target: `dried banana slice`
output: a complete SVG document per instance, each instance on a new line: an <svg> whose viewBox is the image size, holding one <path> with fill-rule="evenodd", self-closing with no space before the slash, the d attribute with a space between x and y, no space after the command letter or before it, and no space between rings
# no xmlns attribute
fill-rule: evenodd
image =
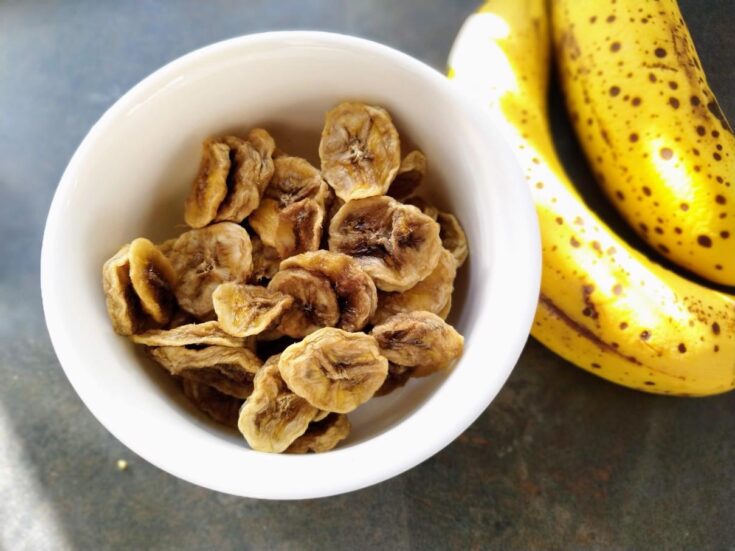
<svg viewBox="0 0 735 551"><path fill-rule="evenodd" d="M437 221L439 213L439 210L428 202L425 198L414 196L406 199L404 201L405 204L415 206L426 215L430 217L432 220Z"/></svg>
<svg viewBox="0 0 735 551"><path fill-rule="evenodd" d="M277 201L271 198L263 198L258 208L249 216L248 221L250 225L260 238L264 245L274 248L276 248L278 240L278 231L280 215L280 208Z"/></svg>
<svg viewBox="0 0 735 551"><path fill-rule="evenodd" d="M139 298L141 307L156 324L165 325L171 321L176 308L176 299L174 295L174 289L176 281L174 270L170 262L150 240L143 238L138 238L131 242L128 254L130 266L130 277L133 288Z"/></svg>
<svg viewBox="0 0 735 551"><path fill-rule="evenodd" d="M212 315L213 310L212 293L219 284L230 281L245 282L253 266L250 239L245 229L235 223L223 222L200 229L191 230L181 235L177 240L171 253L171 260L177 276L176 296L181 307L196 316L201 318Z"/></svg>
<svg viewBox="0 0 735 551"><path fill-rule="evenodd" d="M329 193L329 188L322 178L321 173L306 160L298 157L284 155L275 159L273 176L265 191L264 196L276 200L282 209L305 199L313 199L318 201L323 208Z"/></svg>
<svg viewBox="0 0 735 551"><path fill-rule="evenodd" d="M230 221L240 223L258 207L262 195L274 172L274 163L272 157L275 147L275 142L266 130L256 128L250 131L246 140L234 137L227 137L223 139L232 150L233 162L228 181L228 193L220 205L215 218L216 221Z"/></svg>
<svg viewBox="0 0 735 551"><path fill-rule="evenodd" d="M182 379L182 389L184 394L195 406L217 422L221 424L232 428L236 428L240 409L244 401L225 394L213 387L186 379Z"/></svg>
<svg viewBox="0 0 735 551"><path fill-rule="evenodd" d="M449 315L450 312L452 307L452 297L450 296L447 302L437 314L441 319L446 320Z"/></svg>
<svg viewBox="0 0 735 551"><path fill-rule="evenodd" d="M351 333L335 328L322 328L284 350L279 361L279 369L282 377L291 390L319 409L339 413L348 413L369 399L384 382L388 372L388 361L380 352L374 338L363 333Z"/></svg>
<svg viewBox="0 0 735 551"><path fill-rule="evenodd" d="M284 451L307 430L309 424L319 411L304 399L290 391L281 377L279 370L279 356L272 356L266 362L255 377L254 384L254 391L242 407L239 414L238 427L252 449L259 451L280 453Z"/></svg>
<svg viewBox="0 0 735 551"><path fill-rule="evenodd" d="M415 150L406 155L401 162L399 169L395 178L386 194L398 200L402 200L412 195L420 185L426 173L426 158L421 151Z"/></svg>
<svg viewBox="0 0 735 551"><path fill-rule="evenodd" d="M103 278L103 288L106 300L106 306L108 314L115 332L121 335L131 335L138 331L144 323L144 315L141 309L139 300L132 286L130 278L129 250L131 245L126 244L114 255L104 263L102 272Z"/></svg>
<svg viewBox="0 0 735 551"><path fill-rule="evenodd" d="M298 268L282 269L276 274L268 285L268 289L275 292L284 293L293 297L293 305L282 317L278 326L278 332L293 338L301 338L313 332L322 327L333 326L339 321L340 313L337 297L330 282L326 277Z"/></svg>
<svg viewBox="0 0 735 551"><path fill-rule="evenodd" d="M330 281L340 306L340 316L336 326L347 331L354 331L362 329L374 313L377 306L377 292L373 280L361 268L357 261L351 257L340 253L320 250L305 253L285 259L281 264L281 270L298 268L324 276Z"/></svg>
<svg viewBox="0 0 735 551"><path fill-rule="evenodd" d="M434 270L424 279L411 288L401 293L395 292L378 292L378 306L375 314L371 319L371 324L379 324L396 313L418 311L428 311L436 314L445 319L446 315L442 316L443 309L451 304L451 298L454 288L454 281L456 276L457 266L454 256L447 249L442 249L438 262Z"/></svg>
<svg viewBox="0 0 735 551"><path fill-rule="evenodd" d="M199 349L191 349L180 346L164 346L156 348L150 348L149 352L156 362L172 374L196 382L212 386L224 394L238 398L246 398L252 391L252 382L255 374L261 366L261 362L255 354L246 348L236 348L217 346L211 346Z"/></svg>
<svg viewBox="0 0 735 551"><path fill-rule="evenodd" d="M380 107L372 106L357 102L343 102L327 113L319 148L323 176L338 196L345 201L385 194L397 173L401 162L399 136L387 111Z"/></svg>
<svg viewBox="0 0 735 551"><path fill-rule="evenodd" d="M453 215L449 213L439 212L437 220L440 226L440 235L444 248L448 249L453 255L457 261L457 265L460 266L465 262L468 256L468 245L466 235L457 218Z"/></svg>
<svg viewBox="0 0 735 551"><path fill-rule="evenodd" d="M249 283L262 285L272 278L278 271L281 259L275 248L269 246L264 244L258 235L251 236L252 254L253 268L248 280Z"/></svg>
<svg viewBox="0 0 735 551"><path fill-rule="evenodd" d="M329 249L355 257L360 266L371 276L379 289L386 291L405 291L429 275L436 266L442 249L438 224L412 206L404 205L389 197L381 196L347 202L332 219L329 230Z"/></svg>
<svg viewBox="0 0 735 551"><path fill-rule="evenodd" d="M291 296L262 287L229 282L218 286L212 296L214 308L220 326L228 333L237 337L246 337L261 333L278 320L291 306L294 300Z"/></svg>
<svg viewBox="0 0 735 551"><path fill-rule="evenodd" d="M170 254L177 239L178 238L173 238L156 245L161 253L169 259Z"/></svg>
<svg viewBox="0 0 735 551"><path fill-rule="evenodd" d="M237 348L245 346L244 339L236 337L224 331L215 320L203 323L194 323L182 325L172 329L164 330L150 330L132 337L133 342L153 347L172 346L211 345Z"/></svg>
<svg viewBox="0 0 735 551"><path fill-rule="evenodd" d="M220 205L225 198L228 190L227 180L231 165L230 154L230 147L220 140L206 139L202 146L202 156L198 173L194 181L190 192L185 202L185 223L194 228L201 228L213 221Z"/></svg>
<svg viewBox="0 0 735 551"><path fill-rule="evenodd" d="M312 422L305 433L299 437L287 448L286 452L302 454L311 452L316 453L326 452L332 449L349 435L351 429L351 425L346 415L331 413L319 421Z"/></svg>
<svg viewBox="0 0 735 551"><path fill-rule="evenodd" d="M388 375L382 386L376 391L375 396L383 396L389 394L395 390L404 386L411 377L412 373L412 369L408 367L395 364L389 362Z"/></svg>
<svg viewBox="0 0 735 551"><path fill-rule="evenodd" d="M292 255L319 249L322 237L325 208L313 199L304 199L285 208L280 212L276 234L276 250L281 258L286 258Z"/></svg>
<svg viewBox="0 0 735 551"><path fill-rule="evenodd" d="M464 339L456 330L433 313L417 311L416 312L396 314L380 325L374 327L371 333L377 340L381 353L392 363L412 368L411 376L422 377L448 367L462 354Z"/></svg>

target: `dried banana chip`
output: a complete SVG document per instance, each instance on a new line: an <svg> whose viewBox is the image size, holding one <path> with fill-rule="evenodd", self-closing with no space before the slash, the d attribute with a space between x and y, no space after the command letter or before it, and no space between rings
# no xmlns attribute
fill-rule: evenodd
<svg viewBox="0 0 735 551"><path fill-rule="evenodd" d="M298 157L284 155L274 160L274 172L263 196L276 200L282 209L305 199L314 199L324 207L329 193L329 188L322 178L321 173L306 160Z"/></svg>
<svg viewBox="0 0 735 551"><path fill-rule="evenodd" d="M440 236L444 247L452 253L456 260L459 267L466 261L468 255L468 245L466 235L458 220L454 215L447 213L439 212L437 220L440 226Z"/></svg>
<svg viewBox="0 0 735 551"><path fill-rule="evenodd" d="M184 325L195 324L199 322L194 316L179 307L174 313L171 320L167 326L167 329L174 329Z"/></svg>
<svg viewBox="0 0 735 551"><path fill-rule="evenodd" d="M102 272L103 278L103 288L106 300L106 306L108 314L115 332L121 335L131 335L138 331L143 326L145 319L137 296L130 281L129 244L126 244L112 257L104 263Z"/></svg>
<svg viewBox="0 0 735 551"><path fill-rule="evenodd" d="M275 248L269 246L264 244L258 235L251 237L253 269L248 279L249 283L262 285L272 278L278 271L281 259Z"/></svg>
<svg viewBox="0 0 735 551"><path fill-rule="evenodd" d="M278 242L278 231L280 216L280 208L277 201L271 198L263 198L259 206L248 218L248 222L259 237L264 245L271 247L275 249Z"/></svg>
<svg viewBox="0 0 735 551"><path fill-rule="evenodd" d="M276 231L276 250L281 258L286 258L292 255L319 249L322 237L325 208L314 199L304 199L281 210Z"/></svg>
<svg viewBox="0 0 735 551"><path fill-rule="evenodd" d="M173 238L156 245L161 253L169 259L170 254L177 239L178 238Z"/></svg>
<svg viewBox="0 0 735 551"><path fill-rule="evenodd" d="M412 368L395 364L389 362L388 375L382 386L376 391L375 396L383 396L389 394L395 390L404 386L411 377L412 373Z"/></svg>
<svg viewBox="0 0 735 551"><path fill-rule="evenodd" d="M355 257L360 266L371 276L379 289L386 291L405 291L429 275L436 266L442 249L438 224L412 206L404 205L389 197L381 196L347 202L332 219L329 230L329 249Z"/></svg>
<svg viewBox="0 0 735 551"><path fill-rule="evenodd" d="M244 401L225 394L213 387L186 379L182 379L182 389L184 394L195 406L217 422L221 424L232 428L236 428L240 409Z"/></svg>
<svg viewBox="0 0 735 551"><path fill-rule="evenodd" d="M212 296L214 308L219 324L227 333L239 337L245 337L259 334L277 321L291 306L294 300L291 296L262 287L229 282L218 286Z"/></svg>
<svg viewBox="0 0 735 551"><path fill-rule="evenodd" d="M334 448L337 444L348 436L351 429L351 425L347 416L342 414L331 413L321 420L312 422L305 433L294 441L286 450L287 453L295 453L302 454L311 452L316 453L326 452Z"/></svg>
<svg viewBox="0 0 735 551"><path fill-rule="evenodd" d="M246 230L237 224L226 222L222 222L200 229L191 230L181 235L176 242L171 253L171 260L177 276L176 296L181 307L199 318L210 316L213 312L212 293L219 284L226 282L245 282L251 271L252 265L251 242Z"/></svg>
<svg viewBox="0 0 735 551"><path fill-rule="evenodd" d="M284 451L307 430L309 424L319 411L304 399L291 392L281 377L279 370L279 356L274 356L268 359L255 377L253 392L240 410L238 427L252 449L259 451L280 453Z"/></svg>
<svg viewBox="0 0 735 551"><path fill-rule="evenodd" d="M437 221L439 213L439 210L428 202L425 198L414 196L406 199L404 201L405 204L410 205L417 207L420 211L431 218L432 220Z"/></svg>
<svg viewBox="0 0 735 551"><path fill-rule="evenodd" d="M447 302L437 314L441 319L446 320L448 317L452 307L452 297L450 296Z"/></svg>
<svg viewBox="0 0 735 551"><path fill-rule="evenodd" d="M323 328L306 337L300 342L290 346L280 355L279 368L282 377L291 390L319 409L339 413L348 413L369 399L384 382L388 372L388 360L380 354L376 339L363 333L351 333L335 328Z"/></svg>
<svg viewBox="0 0 735 551"><path fill-rule="evenodd" d="M173 375L214 387L222 393L238 398L246 398L252 391L252 382L255 374L261 366L261 362L255 354L246 348L236 348L217 346L211 346L199 349L191 349L180 346L165 346L148 349L154 360Z"/></svg>
<svg viewBox="0 0 735 551"><path fill-rule="evenodd" d="M405 199L413 194L420 185L426 173L426 158L421 151L416 150L409 153L401 162L399 169L395 178L387 192L387 195L399 200Z"/></svg>
<svg viewBox="0 0 735 551"><path fill-rule="evenodd" d="M330 282L326 277L298 268L282 269L276 274L268 285L268 289L289 295L293 298L293 305L282 317L278 326L278 331L282 334L294 338L301 338L313 332L322 327L333 326L339 321L340 313L337 297Z"/></svg>
<svg viewBox="0 0 735 551"><path fill-rule="evenodd" d="M396 313L417 311L428 311L436 314L445 319L446 315L440 315L449 303L451 307L451 297L453 292L457 266L454 256L447 249L442 249L439 260L434 270L424 279L411 288L403 292L378 292L378 306L375 314L371 319L371 324L379 324Z"/></svg>
<svg viewBox="0 0 735 551"><path fill-rule="evenodd" d="M166 330L150 330L132 337L133 342L154 347L171 346L211 345L237 348L245 346L244 339L236 337L224 331L216 321L181 325L175 328Z"/></svg>
<svg viewBox="0 0 735 551"><path fill-rule="evenodd" d="M462 355L464 339L456 330L433 313L417 311L416 312L396 314L380 325L374 327L371 333L377 340L382 354L392 363L412 368L412 376L421 377L449 367L453 361Z"/></svg>
<svg viewBox="0 0 735 551"><path fill-rule="evenodd" d="M319 147L322 174L338 196L345 201L385 194L398 171L401 162L400 155L400 142L398 134L387 111L382 108L357 102L343 102L327 113Z"/></svg>
<svg viewBox="0 0 735 551"><path fill-rule="evenodd" d="M374 313L377 306L377 293L375 285L369 275L363 271L356 260L348 255L322 250L305 253L285 259L281 264L281 270L298 268L324 276L329 280L336 294L338 303L340 307L340 316L336 326L347 331L354 331L362 329Z"/></svg>
<svg viewBox="0 0 735 551"><path fill-rule="evenodd" d="M228 181L228 193L220 205L215 218L216 221L230 221L240 223L258 207L262 195L274 172L274 163L272 157L275 147L274 139L265 130L255 128L249 132L246 141L232 136L223 139L231 149L233 162Z"/></svg>
<svg viewBox="0 0 735 551"><path fill-rule="evenodd" d="M228 189L227 180L231 165L230 154L230 147L220 140L206 139L202 146L202 157L197 175L185 203L185 222L190 226L196 228L204 227L214 220L218 209L227 194Z"/></svg>
<svg viewBox="0 0 735 551"><path fill-rule="evenodd" d="M139 298L141 307L156 324L165 325L171 321L176 308L176 299L174 295L174 289L176 281L174 270L170 262L152 242L144 238L137 238L131 244L128 252L130 267L130 279L134 290Z"/></svg>

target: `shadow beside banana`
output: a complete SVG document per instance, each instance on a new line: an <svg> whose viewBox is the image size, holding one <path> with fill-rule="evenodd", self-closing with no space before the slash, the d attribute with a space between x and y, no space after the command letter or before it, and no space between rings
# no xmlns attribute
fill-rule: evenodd
<svg viewBox="0 0 735 551"><path fill-rule="evenodd" d="M549 63L549 22L544 0L490 0L463 25L449 58L449 78L487 110L514 149L534 197L542 235L543 268L540 300L531 334L551 350L580 367L616 383L649 392L687 396L703 396L731 390L735 385L735 298L699 285L666 270L629 246L597 217L586 205L566 175L555 152L550 131L546 104Z"/></svg>

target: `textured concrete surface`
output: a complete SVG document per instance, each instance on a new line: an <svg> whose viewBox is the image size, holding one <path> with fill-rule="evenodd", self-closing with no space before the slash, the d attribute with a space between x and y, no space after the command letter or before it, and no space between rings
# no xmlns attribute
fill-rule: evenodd
<svg viewBox="0 0 735 551"><path fill-rule="evenodd" d="M358 549L378 547L389 549L722 549L735 547L735 394L696 401L653 397L619 388L579 371L531 341L501 396L461 438L430 460L398 478L353 494L311 502L262 502L219 495L179 481L136 458L102 428L76 397L58 365L44 327L38 279L40 242L47 209L64 166L90 125L130 86L162 64L194 48L235 35L268 29L319 28L361 35L391 44L439 68L462 20L473 8L477 0L302 0L89 2L0 2L0 356L0 549ZM735 117L735 43L732 38L735 4L728 0L686 0L681 3L724 109ZM557 129L559 145L581 182L588 173L559 110ZM584 192L594 204L603 205L592 187ZM120 473L114 463L126 458L130 468Z"/></svg>

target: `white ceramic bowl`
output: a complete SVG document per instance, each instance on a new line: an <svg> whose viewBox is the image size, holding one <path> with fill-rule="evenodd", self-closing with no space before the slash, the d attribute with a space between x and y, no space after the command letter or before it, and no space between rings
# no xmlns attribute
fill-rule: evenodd
<svg viewBox="0 0 735 551"><path fill-rule="evenodd" d="M41 282L47 326L60 362L77 393L102 424L135 453L173 475L214 490L249 497L280 499L312 498L350 491L388 479L422 462L458 437L490 404L514 367L528 334L539 291L540 251L535 213L528 190L510 151L486 116L467 103L441 74L405 54L369 41L341 35L313 32L276 32L242 37L209 46L177 59L142 81L114 104L94 126L74 154L60 182L49 213L43 241ZM441 207L458 215L468 234L471 254L459 277L451 319L466 339L464 356L450 373L413 381L404 389L371 401L351 414L353 434L334 451L313 455L275 455L251 451L239 434L221 429L196 411L180 394L170 378L126 339L112 333L101 287L101 265L121 244L141 235L158 241L183 232L183 202L198 164L202 138L262 126L272 131L280 147L318 163L317 148L325 111L348 97L384 105L393 116L402 137L409 137L428 156L430 175L427 187Z"/></svg>

